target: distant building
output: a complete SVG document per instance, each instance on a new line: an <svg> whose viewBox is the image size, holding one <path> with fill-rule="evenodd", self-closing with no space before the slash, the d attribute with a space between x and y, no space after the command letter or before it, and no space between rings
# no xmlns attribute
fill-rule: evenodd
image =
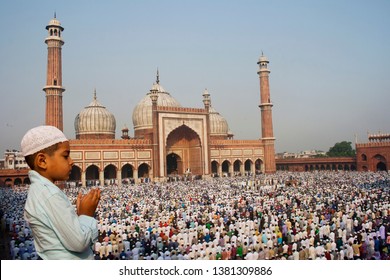
<svg viewBox="0 0 390 280"><path fill-rule="evenodd" d="M314 150L306 150L308 151L304 151L297 153L289 153L291 152L277 153L276 155L276 159L283 159L302 158L312 158L322 156L326 156L326 152Z"/></svg>
<svg viewBox="0 0 390 280"><path fill-rule="evenodd" d="M22 153L16 150L6 150L5 154L4 155L4 161L3 159L4 165L4 169L21 169L28 168L28 166Z"/></svg>

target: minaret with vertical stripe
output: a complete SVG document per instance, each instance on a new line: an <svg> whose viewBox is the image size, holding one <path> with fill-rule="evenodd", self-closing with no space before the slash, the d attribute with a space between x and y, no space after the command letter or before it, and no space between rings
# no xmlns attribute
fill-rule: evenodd
<svg viewBox="0 0 390 280"><path fill-rule="evenodd" d="M46 85L43 89L46 94L46 109L45 124L54 126L63 131L63 115L62 94L65 90L62 86L62 46L64 43L61 36L64 29L54 14L54 17L45 28L48 30L48 37L44 40L48 47L47 68L47 76Z"/></svg>
<svg viewBox="0 0 390 280"><path fill-rule="evenodd" d="M259 67L258 73L260 81L260 104L261 116L262 136L261 140L263 141L264 145L264 163L265 167L264 172L267 173L272 173L276 172L275 151L274 145L275 139L273 135L272 109L273 105L270 98L269 77L270 69L269 71L268 66L269 60L262 54L257 63Z"/></svg>

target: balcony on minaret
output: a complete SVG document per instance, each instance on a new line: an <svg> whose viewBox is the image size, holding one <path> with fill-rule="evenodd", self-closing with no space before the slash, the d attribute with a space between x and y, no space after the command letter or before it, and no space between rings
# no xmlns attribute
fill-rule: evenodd
<svg viewBox="0 0 390 280"><path fill-rule="evenodd" d="M45 41L46 44L49 41L60 41L61 45L65 44L61 37L61 34L64 29L61 25L59 20L58 20L55 18L53 18L46 27L46 28L48 31L48 36Z"/></svg>
<svg viewBox="0 0 390 280"><path fill-rule="evenodd" d="M259 74L264 72L269 73L270 73L270 69L269 71L268 66L269 61L268 61L267 57L265 57L262 53L262 55L259 59L257 63L259 66L259 71L257 73Z"/></svg>
<svg viewBox="0 0 390 280"><path fill-rule="evenodd" d="M64 87L60 85L45 85L47 86L43 87L44 92L46 89L50 89L61 90L59 91L63 92L65 91L65 87Z"/></svg>

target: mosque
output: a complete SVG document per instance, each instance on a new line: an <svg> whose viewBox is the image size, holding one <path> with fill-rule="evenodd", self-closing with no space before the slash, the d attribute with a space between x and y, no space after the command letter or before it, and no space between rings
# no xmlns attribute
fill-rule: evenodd
<svg viewBox="0 0 390 280"><path fill-rule="evenodd" d="M81 110L75 118L75 139L70 139L71 155L74 162L70 180L79 182L83 185L130 182L165 181L180 178L192 179L219 176L231 176L239 174L272 173L276 171L272 115L272 105L270 97L268 60L263 54L257 63L259 67L258 73L260 82L261 139L251 140L234 140L226 119L217 112L212 105L210 95L206 89L203 94L203 108L185 108L161 85L158 70L156 80L149 91L135 107L132 116L135 137L129 137L129 128L123 127L121 139L115 139L116 121L114 115L98 101L96 90L90 104ZM44 90L46 97L46 110L45 123L63 129L63 107L62 100L65 89L62 84L62 47L64 43L62 37L63 27L55 16L46 27L48 35L45 41L48 47L47 78Z"/></svg>
<svg viewBox="0 0 390 280"><path fill-rule="evenodd" d="M270 174L278 170L296 172L328 170L329 171L347 170L356 171L388 171L390 164L390 134L383 133L368 135L369 143L355 143L356 153L355 157L285 158L275 158L272 112L273 105L270 97L268 59L262 54L257 62L260 88L261 138L253 140L234 140L226 119L217 112L212 105L210 95L206 89L203 94L203 108L185 108L168 92L161 85L158 71L156 81L144 97L134 108L132 118L134 130L134 137L129 137L129 128L123 127L120 139L115 139L116 123L115 116L98 101L96 91L90 104L81 110L75 118L75 139L70 140L72 158L75 162L69 179L84 186L95 184L119 184L132 182L167 181L181 179L188 179L256 174ZM55 15L46 27L48 35L45 41L48 47L47 68L47 80L44 89L46 100L45 123L63 129L63 107L62 100L65 89L62 84L62 47L64 43L61 35L64 29ZM6 151L5 160L0 161L0 186L9 186L29 183L28 172L25 161L18 151Z"/></svg>

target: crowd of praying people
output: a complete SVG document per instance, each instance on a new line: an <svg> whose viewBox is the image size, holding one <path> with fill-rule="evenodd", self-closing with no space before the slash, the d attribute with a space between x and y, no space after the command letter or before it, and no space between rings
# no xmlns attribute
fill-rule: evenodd
<svg viewBox="0 0 390 280"><path fill-rule="evenodd" d="M101 199L95 214L99 231L98 241L93 245L96 260L357 260L390 260L390 172L322 171L294 173L285 171L279 171L274 174L189 180L179 180L171 182L152 182L137 184L98 186L102 190ZM38 259L30 229L23 218L23 211L28 191L28 185L0 188L1 234L9 236L9 259ZM85 187L70 186L64 189L71 202L75 202L78 192Z"/></svg>

